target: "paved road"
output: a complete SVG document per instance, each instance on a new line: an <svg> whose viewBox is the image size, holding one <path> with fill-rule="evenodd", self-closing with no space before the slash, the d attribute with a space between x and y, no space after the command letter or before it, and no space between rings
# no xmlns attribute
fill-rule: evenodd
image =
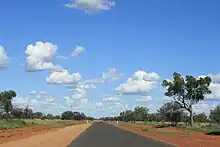
<svg viewBox="0 0 220 147"><path fill-rule="evenodd" d="M72 143L69 147L172 147L170 146L160 142L151 140L139 135L135 134L134 133L122 130L112 125L103 123L95 123L83 133L74 141Z"/></svg>

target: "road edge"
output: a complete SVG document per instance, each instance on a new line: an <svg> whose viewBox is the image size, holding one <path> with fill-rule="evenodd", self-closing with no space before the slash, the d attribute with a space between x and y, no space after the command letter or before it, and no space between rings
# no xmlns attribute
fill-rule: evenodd
<svg viewBox="0 0 220 147"><path fill-rule="evenodd" d="M176 144L171 143L161 139L159 139L155 137L149 136L145 136L144 133L140 132L137 132L133 130L126 128L116 124L111 123L107 123L114 126L125 131L127 131L138 135L146 138L151 139L155 141L158 141L166 145L170 145L176 147L181 147Z"/></svg>

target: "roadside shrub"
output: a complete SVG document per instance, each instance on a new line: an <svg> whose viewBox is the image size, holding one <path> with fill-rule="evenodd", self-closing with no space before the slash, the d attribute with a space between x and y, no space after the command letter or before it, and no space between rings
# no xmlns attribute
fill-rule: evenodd
<svg viewBox="0 0 220 147"><path fill-rule="evenodd" d="M164 125L159 125L153 126L156 128L163 128L170 127L170 125L166 124L162 124Z"/></svg>
<svg viewBox="0 0 220 147"><path fill-rule="evenodd" d="M208 135L214 135L219 136L220 135L220 131L212 131L205 134Z"/></svg>
<svg viewBox="0 0 220 147"><path fill-rule="evenodd" d="M141 128L141 131L146 132L148 132L148 129L146 128Z"/></svg>

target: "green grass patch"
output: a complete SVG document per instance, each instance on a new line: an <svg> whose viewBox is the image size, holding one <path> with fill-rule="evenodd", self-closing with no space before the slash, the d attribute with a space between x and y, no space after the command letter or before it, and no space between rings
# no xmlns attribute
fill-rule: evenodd
<svg viewBox="0 0 220 147"><path fill-rule="evenodd" d="M50 128L59 128L73 125L78 124L82 124L86 122L84 121L74 121L70 120L72 121L60 120L49 120L33 119L34 120L30 119L22 119L20 120L16 119L12 119L7 121L5 120L0 120L0 130L8 129L21 128L31 126L46 126Z"/></svg>
<svg viewBox="0 0 220 147"><path fill-rule="evenodd" d="M146 128L141 128L141 131L146 132L148 132L148 129Z"/></svg>

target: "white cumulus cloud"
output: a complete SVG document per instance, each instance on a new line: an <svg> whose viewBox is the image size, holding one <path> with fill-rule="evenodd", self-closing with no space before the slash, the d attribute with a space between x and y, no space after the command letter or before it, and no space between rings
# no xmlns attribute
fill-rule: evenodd
<svg viewBox="0 0 220 147"><path fill-rule="evenodd" d="M120 86L116 88L116 92L120 93L121 94L144 94L149 92L156 87L157 82L160 78L158 74L153 72L152 73L148 73L144 71L138 71L134 73L131 78L128 79L126 83L122 84L120 84Z"/></svg>
<svg viewBox="0 0 220 147"><path fill-rule="evenodd" d="M71 55L72 56L79 56L84 50L85 52L85 48L82 46L76 46L76 47L73 51Z"/></svg>
<svg viewBox="0 0 220 147"><path fill-rule="evenodd" d="M53 64L52 61L53 57L56 55L57 47L57 46L49 42L42 42L38 41L40 42L36 42L36 44L31 44L27 46L25 53L27 55L26 60L26 70L29 71L36 71L47 70L51 70L59 68L59 66Z"/></svg>
<svg viewBox="0 0 220 147"><path fill-rule="evenodd" d="M78 83L81 79L81 75L79 73L75 73L71 74L66 70L61 70L63 71L55 71L51 73L50 74L46 79L46 82L49 84L71 84Z"/></svg>
<svg viewBox="0 0 220 147"><path fill-rule="evenodd" d="M0 68L6 68L8 66L9 58L6 52L2 46L0 44Z"/></svg>
<svg viewBox="0 0 220 147"><path fill-rule="evenodd" d="M17 97L13 99L12 103L16 105L23 106L28 106L26 105L30 106L33 106L39 103L38 100L34 99L25 98L21 97Z"/></svg>
<svg viewBox="0 0 220 147"><path fill-rule="evenodd" d="M208 74L207 76L211 77L212 79L212 81L209 87L212 93L207 95L206 98L207 99L220 99L220 74ZM198 76L203 78L206 76L204 75L200 76Z"/></svg>
<svg viewBox="0 0 220 147"><path fill-rule="evenodd" d="M85 81L85 83L92 84L103 84L105 83L119 80L123 75L124 74L120 74L116 72L118 71L114 68L109 68L107 72L102 73L101 77L97 79L94 79Z"/></svg>
<svg viewBox="0 0 220 147"><path fill-rule="evenodd" d="M65 7L72 8L82 9L83 10L87 12L96 11L104 10L108 10L115 6L115 1L113 0L71 0L71 3L66 4Z"/></svg>

